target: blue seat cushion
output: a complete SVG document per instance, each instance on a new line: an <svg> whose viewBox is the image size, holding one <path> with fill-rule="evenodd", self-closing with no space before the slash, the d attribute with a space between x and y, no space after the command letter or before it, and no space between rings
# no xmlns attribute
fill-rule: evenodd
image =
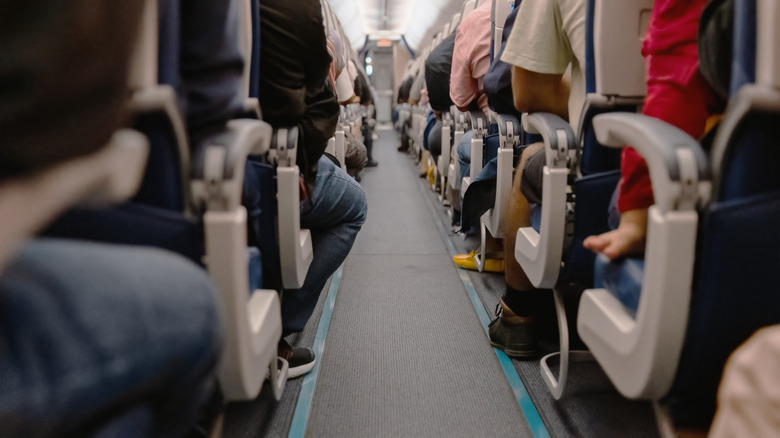
<svg viewBox="0 0 780 438"><path fill-rule="evenodd" d="M615 261L610 261L604 254L599 254L596 258L594 266L594 284L596 288L603 288L607 290L620 301L629 313L635 317L638 306L644 273L644 259L628 258Z"/></svg>
<svg viewBox="0 0 780 438"><path fill-rule="evenodd" d="M47 228L42 234L51 237L67 238L119 244L150 246L175 252L190 259L194 262L200 264L204 253L203 231L201 223L187 218L180 214L166 209L131 203L125 203L111 208L93 207L76 207L66 212Z"/></svg>

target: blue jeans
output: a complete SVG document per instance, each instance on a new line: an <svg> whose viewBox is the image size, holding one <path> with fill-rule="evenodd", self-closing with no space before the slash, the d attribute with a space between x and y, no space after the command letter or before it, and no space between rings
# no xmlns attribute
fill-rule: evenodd
<svg viewBox="0 0 780 438"><path fill-rule="evenodd" d="M354 241L366 218L367 204L365 193L358 183L330 160L324 156L319 159L315 186L310 199L301 202L301 227L311 229L313 244L313 259L303 285L300 289L285 290L282 299L282 317L284 334L302 331L317 303L320 293L328 279L338 268L349 254Z"/></svg>
<svg viewBox="0 0 780 438"><path fill-rule="evenodd" d="M457 153L460 170L460 174L461 180L470 175L471 151L471 141L473 137L473 131L468 131L462 136L460 141L457 146Z"/></svg>
<svg viewBox="0 0 780 438"><path fill-rule="evenodd" d="M126 246L112 246L73 241L40 239L29 243L3 271L0 277L0 426L3 436L181 436L194 422L198 409L213 388L213 371L219 356L221 332L214 286L202 269L176 255L158 250Z"/></svg>

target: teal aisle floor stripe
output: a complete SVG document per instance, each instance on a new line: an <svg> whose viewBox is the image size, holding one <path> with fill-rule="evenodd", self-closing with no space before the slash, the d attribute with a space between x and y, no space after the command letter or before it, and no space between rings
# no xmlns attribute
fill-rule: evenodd
<svg viewBox="0 0 780 438"><path fill-rule="evenodd" d="M335 302L339 287L344 264L333 274L313 345L313 349L316 359L315 365L311 372L304 377L288 436L290 438L301 438L305 436L307 426L316 385L319 369L322 361L325 343Z"/></svg>
<svg viewBox="0 0 780 438"><path fill-rule="evenodd" d="M496 354L503 371L531 430L535 438L549 438L549 434L539 414L517 372L510 358L501 350L494 348ZM486 333L491 320L481 301L466 270L458 269L459 276L465 287L474 308ZM419 185L428 208L451 257L456 254L456 250L446 230L439 219L438 214L428 195L424 191L429 189L428 183L422 182Z"/></svg>

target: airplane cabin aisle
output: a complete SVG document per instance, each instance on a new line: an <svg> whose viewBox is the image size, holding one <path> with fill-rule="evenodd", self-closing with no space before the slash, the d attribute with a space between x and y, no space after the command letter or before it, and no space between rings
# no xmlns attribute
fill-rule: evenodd
<svg viewBox="0 0 780 438"><path fill-rule="evenodd" d="M280 402L273 400L267 384L255 402L230 404L225 419L224 438L265 437L438 437L518 436L522 437L573 436L659 436L651 404L627 400L620 396L595 362L578 364L570 370L573 387L564 399L555 402L539 375L539 360L513 361L490 346L485 330L504 288L503 275L458 270L451 260L452 254L466 252L479 244L478 235L465 239L452 235L438 197L417 174L417 168L409 154L397 152L398 136L394 130L376 130L380 137L374 144L374 155L380 166L363 170L361 184L368 197L368 217L346 262L325 287L316 310L304 331L287 339L294 345L313 347L318 363L309 375L289 381ZM558 350L556 345L545 345L545 353Z"/></svg>
<svg viewBox="0 0 780 438"><path fill-rule="evenodd" d="M428 209L417 177L407 155L396 152L397 136L394 131L378 131L380 136L374 147L379 167L363 171L361 184L367 192L369 209L368 218L345 264L321 361L306 436L373 437L424 436L483 436L487 434L519 436L532 436L482 327Z"/></svg>

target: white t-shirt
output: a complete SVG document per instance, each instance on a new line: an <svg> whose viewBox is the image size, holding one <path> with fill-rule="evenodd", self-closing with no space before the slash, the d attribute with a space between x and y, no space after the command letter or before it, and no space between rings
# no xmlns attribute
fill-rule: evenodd
<svg viewBox="0 0 780 438"><path fill-rule="evenodd" d="M513 29L508 39L501 59L505 62L536 73L555 74L563 74L571 63L571 89L568 103L570 123L577 134L579 127L579 121L585 97L585 78L583 73L585 64L585 22L586 4L585 0L525 0L521 4Z"/></svg>

